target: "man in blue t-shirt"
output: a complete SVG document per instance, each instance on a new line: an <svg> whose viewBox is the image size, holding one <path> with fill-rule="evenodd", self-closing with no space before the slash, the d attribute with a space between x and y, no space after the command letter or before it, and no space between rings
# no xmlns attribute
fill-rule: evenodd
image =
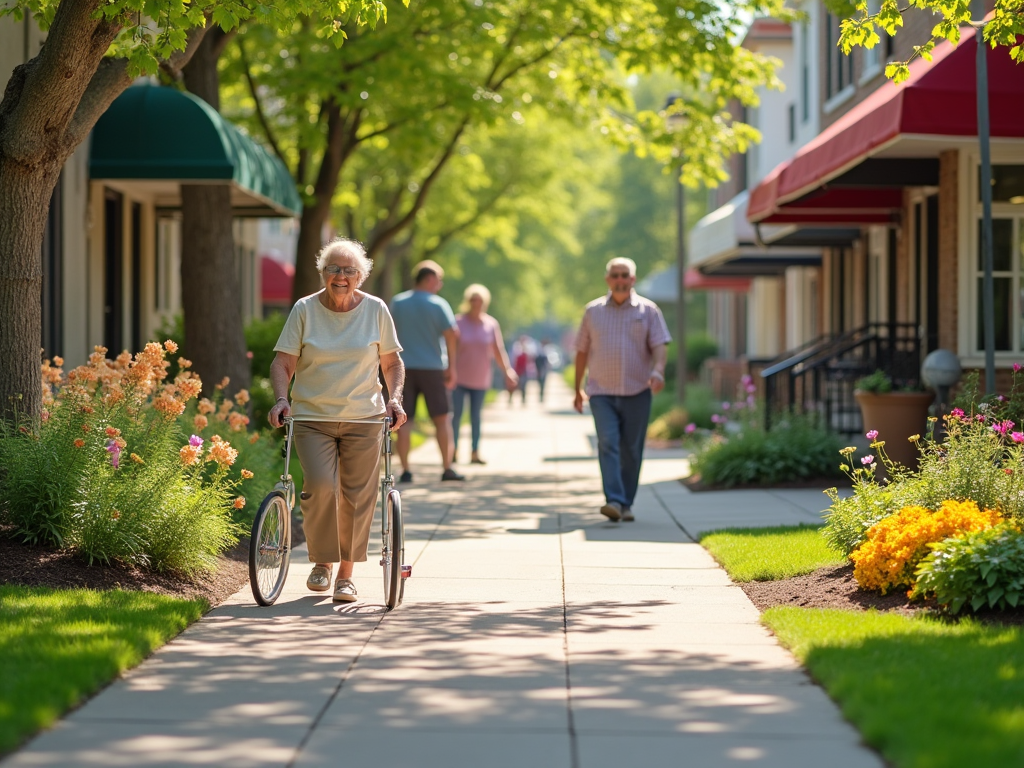
<svg viewBox="0 0 1024 768"><path fill-rule="evenodd" d="M390 308L397 332L406 369L403 406L410 419L398 432L398 452L403 470L398 482L412 482L408 459L412 425L419 394L423 394L428 412L436 427L436 436L442 459L444 481L460 481L466 479L452 469L453 451L453 431L449 391L455 384L456 345L459 331L449 303L437 295L443 283L443 270L435 261L425 260L415 266L413 272L415 283L414 289L396 295L392 300Z"/></svg>

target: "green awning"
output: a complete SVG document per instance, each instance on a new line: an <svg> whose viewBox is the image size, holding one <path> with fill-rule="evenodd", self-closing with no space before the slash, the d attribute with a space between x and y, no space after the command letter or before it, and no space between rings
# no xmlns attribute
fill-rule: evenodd
<svg viewBox="0 0 1024 768"><path fill-rule="evenodd" d="M282 162L240 131L205 102L189 93L150 84L131 86L115 100L97 123L93 132L90 155L90 178L98 179L147 182L144 186L158 198L158 207L180 207L179 183L231 183L233 208L238 216L297 216L301 211L302 205L289 173Z"/></svg>

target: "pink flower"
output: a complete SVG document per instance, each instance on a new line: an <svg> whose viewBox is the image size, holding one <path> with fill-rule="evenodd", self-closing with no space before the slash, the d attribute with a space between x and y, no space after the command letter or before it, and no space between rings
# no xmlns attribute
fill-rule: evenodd
<svg viewBox="0 0 1024 768"><path fill-rule="evenodd" d="M1024 443L1024 433L1020 432L1012 432L1010 436L1012 441L1015 443Z"/></svg>
<svg viewBox="0 0 1024 768"><path fill-rule="evenodd" d="M729 410L731 406L732 405L728 402L722 402L721 406L722 410Z"/></svg>
<svg viewBox="0 0 1024 768"><path fill-rule="evenodd" d="M696 431L697 428L695 423L688 423L684 429L685 434L691 434Z"/></svg>
<svg viewBox="0 0 1024 768"><path fill-rule="evenodd" d="M1011 430L1014 425L1014 421L1006 420L1005 421L998 423L992 425L991 429L1001 435L1006 435Z"/></svg>
<svg viewBox="0 0 1024 768"><path fill-rule="evenodd" d="M869 454L861 458L862 465L866 466L870 465L874 462L875 458L874 456Z"/></svg>
<svg viewBox="0 0 1024 768"><path fill-rule="evenodd" d="M202 446L204 442L203 438L202 438L194 434L189 437L189 445L193 447L197 448Z"/></svg>
<svg viewBox="0 0 1024 768"><path fill-rule="evenodd" d="M878 431L873 429L866 433L866 438L870 440L875 440L878 436Z"/></svg>
<svg viewBox="0 0 1024 768"><path fill-rule="evenodd" d="M752 377L748 374L746 374L741 377L741 383L746 387L752 386Z"/></svg>
<svg viewBox="0 0 1024 768"><path fill-rule="evenodd" d="M981 422L985 421L985 416L982 414L978 414L974 417L976 421Z"/></svg>
<svg viewBox="0 0 1024 768"><path fill-rule="evenodd" d="M724 423L727 419L725 417L718 414L713 414L711 417L711 421L716 424L720 423Z"/></svg>
<svg viewBox="0 0 1024 768"><path fill-rule="evenodd" d="M1021 364L1017 363L1014 363L1012 367L1014 373L1016 373L1020 372L1022 368Z"/></svg>
<svg viewBox="0 0 1024 768"><path fill-rule="evenodd" d="M953 408L950 413L950 417L960 419L964 418L965 414L963 410L959 408Z"/></svg>
<svg viewBox="0 0 1024 768"><path fill-rule="evenodd" d="M111 463L114 469L119 469L119 459L121 448L114 439L107 442L106 450L111 454Z"/></svg>
<svg viewBox="0 0 1024 768"><path fill-rule="evenodd" d="M749 394L746 400L748 406L753 407L755 404L755 399L753 394Z"/></svg>
<svg viewBox="0 0 1024 768"><path fill-rule="evenodd" d="M746 392L749 394L754 394L756 391L756 386L753 384L747 384L745 388Z"/></svg>

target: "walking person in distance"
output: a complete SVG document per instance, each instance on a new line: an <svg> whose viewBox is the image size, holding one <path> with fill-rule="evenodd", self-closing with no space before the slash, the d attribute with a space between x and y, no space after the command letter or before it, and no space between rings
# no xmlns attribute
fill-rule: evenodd
<svg viewBox="0 0 1024 768"><path fill-rule="evenodd" d="M496 361L503 372L505 387L510 392L515 389L518 379L505 350L500 327L496 319L486 313L492 298L490 292L484 285L472 284L465 289L463 302L457 320L459 332L456 374L456 385L453 395L453 426L454 434L452 460L456 460L462 414L466 397L470 402L471 440L471 464L485 464L479 453L481 431L482 409L485 395L492 382L492 362Z"/></svg>
<svg viewBox="0 0 1024 768"><path fill-rule="evenodd" d="M410 419L399 432L397 445L402 471L398 482L411 482L413 478L409 464L412 424L419 396L423 395L429 415L434 425L443 468L442 481L460 481L466 479L452 469L453 432L449 391L455 386L455 369L457 358L458 327L449 303L437 295L443 284L443 269L435 261L423 260L413 268L414 289L395 295L391 303L391 311L402 347L406 373L403 406Z"/></svg>

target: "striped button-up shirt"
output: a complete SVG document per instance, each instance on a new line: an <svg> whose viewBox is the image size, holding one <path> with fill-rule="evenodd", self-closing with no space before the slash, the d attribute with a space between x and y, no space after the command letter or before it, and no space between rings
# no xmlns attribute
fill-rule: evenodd
<svg viewBox="0 0 1024 768"><path fill-rule="evenodd" d="M588 378L586 389L588 395L605 395L632 396L646 390L653 367L652 351L658 346L667 344L671 339L664 317L656 304L632 291L629 299L620 305L613 302L611 293L587 304L576 342L576 351L588 354Z"/></svg>

